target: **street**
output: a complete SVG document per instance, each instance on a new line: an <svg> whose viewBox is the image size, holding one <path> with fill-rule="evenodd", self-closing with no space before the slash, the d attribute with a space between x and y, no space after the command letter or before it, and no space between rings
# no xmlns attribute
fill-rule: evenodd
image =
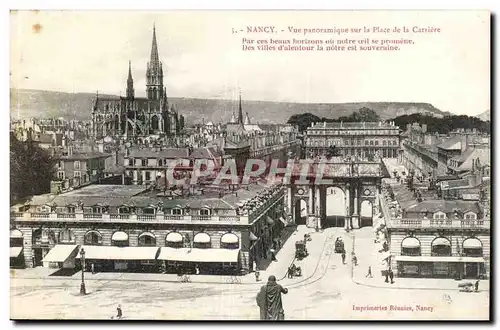
<svg viewBox="0 0 500 330"><path fill-rule="evenodd" d="M207 283L184 283L149 281L121 281L117 279L87 281L88 296L79 296L79 281L65 279L33 279L16 277L11 280L11 318L62 319L109 319L116 314L116 308L120 303L125 319L180 320L255 320L260 317L255 298L259 288L265 282L237 284ZM442 290L438 282L436 287L414 289L375 287L369 285L357 284L353 281L350 260L344 266L339 254L333 253L333 239L338 236L344 236L348 257L352 247L352 239L340 228L330 228L312 237L316 241L323 234L326 238L326 244L318 244L321 248L311 250L308 262L303 267L314 268L311 263L314 258L318 261L315 269L309 269L302 278L279 281L290 290L283 298L286 320L383 320L387 319L396 320L408 319L425 320L450 319L487 319L489 311L489 292L463 293L449 285ZM373 283L383 283L382 277L374 273Z"/></svg>

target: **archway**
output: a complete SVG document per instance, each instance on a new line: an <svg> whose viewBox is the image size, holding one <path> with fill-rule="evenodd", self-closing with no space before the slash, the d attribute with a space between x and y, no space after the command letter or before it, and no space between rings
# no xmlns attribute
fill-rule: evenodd
<svg viewBox="0 0 500 330"><path fill-rule="evenodd" d="M360 207L360 227L373 226L373 203L369 200L363 200Z"/></svg>
<svg viewBox="0 0 500 330"><path fill-rule="evenodd" d="M325 228L330 227L345 227L345 219L347 212L345 197L345 192L341 188L337 187L329 187L326 189L325 206L325 220L323 223Z"/></svg>
<svg viewBox="0 0 500 330"><path fill-rule="evenodd" d="M298 225L305 225L307 220L307 202L302 199L297 199L295 203L295 224Z"/></svg>

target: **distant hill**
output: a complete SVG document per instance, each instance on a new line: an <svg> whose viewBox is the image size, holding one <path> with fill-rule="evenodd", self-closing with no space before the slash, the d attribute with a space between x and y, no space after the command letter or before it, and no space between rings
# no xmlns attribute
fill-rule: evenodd
<svg viewBox="0 0 500 330"><path fill-rule="evenodd" d="M366 107L375 111L384 120L399 116L417 113L425 114L441 118L450 113L441 111L428 103L388 102L331 103L302 103L255 101L242 100L243 111L248 113L252 122L267 123L285 123L293 115L307 112L317 115L318 117L333 118L350 115L354 111ZM12 118L45 117L62 117L68 119L76 119L83 120L90 119L91 103L96 94L90 93L70 93L36 90L10 89L10 113ZM236 100L205 99L187 98L169 98L170 102L175 103L178 111L183 114L188 124L201 123L203 119L207 122L226 122L230 120L233 110L237 115L238 105ZM102 95L108 97L113 95Z"/></svg>
<svg viewBox="0 0 500 330"><path fill-rule="evenodd" d="M484 121L491 121L490 116L490 111L489 109L480 114L476 116L478 118Z"/></svg>

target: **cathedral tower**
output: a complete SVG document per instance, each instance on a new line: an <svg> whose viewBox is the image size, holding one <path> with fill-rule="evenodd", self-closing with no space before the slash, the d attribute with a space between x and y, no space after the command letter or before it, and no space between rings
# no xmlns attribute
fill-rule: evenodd
<svg viewBox="0 0 500 330"><path fill-rule="evenodd" d="M133 80L131 70L131 63L129 60L129 69L127 81L126 98L129 99L134 99L134 91Z"/></svg>
<svg viewBox="0 0 500 330"><path fill-rule="evenodd" d="M163 77L162 64L159 59L155 28L153 25L153 36L150 60L147 65L147 69L146 76L147 80L146 84L147 90L147 98L151 100L158 100L162 99L163 95Z"/></svg>
<svg viewBox="0 0 500 330"><path fill-rule="evenodd" d="M244 124L244 121L242 107L241 95L241 91L240 89L239 100L239 110L238 119L238 123L242 125Z"/></svg>

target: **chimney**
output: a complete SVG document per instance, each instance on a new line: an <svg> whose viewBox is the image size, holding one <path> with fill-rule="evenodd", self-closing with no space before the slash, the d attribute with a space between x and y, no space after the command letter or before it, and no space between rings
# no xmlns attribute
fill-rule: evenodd
<svg viewBox="0 0 500 330"><path fill-rule="evenodd" d="M71 145L69 146L68 147L68 156L73 156L73 146Z"/></svg>

